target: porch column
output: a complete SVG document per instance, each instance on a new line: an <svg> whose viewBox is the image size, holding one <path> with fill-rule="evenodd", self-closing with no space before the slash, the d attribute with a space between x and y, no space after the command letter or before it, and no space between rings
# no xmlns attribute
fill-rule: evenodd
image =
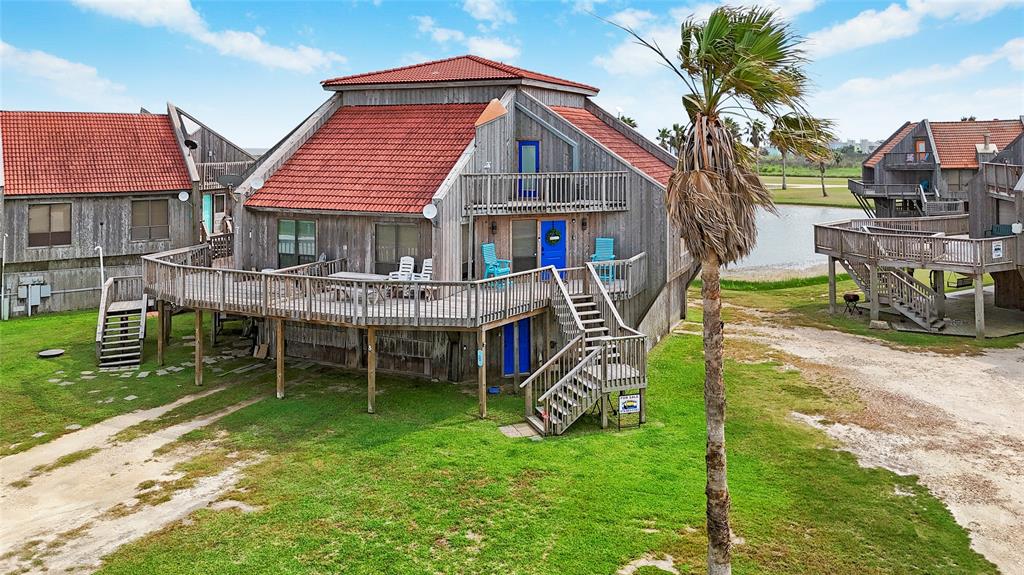
<svg viewBox="0 0 1024 575"><path fill-rule="evenodd" d="M829 308L829 313L833 315L837 314L836 295L836 277L835 258L829 255L828 260L828 286Z"/></svg>
<svg viewBox="0 0 1024 575"><path fill-rule="evenodd" d="M984 293L983 274L979 274L975 276L974 286L975 284L975 314L976 336L978 340L985 340L985 322L984 299Z"/></svg>
<svg viewBox="0 0 1024 575"><path fill-rule="evenodd" d="M276 397L281 400L284 396L285 368L285 350L284 321L277 318L275 326L276 378Z"/></svg>
<svg viewBox="0 0 1024 575"><path fill-rule="evenodd" d="M939 319L945 318L946 303L945 290L945 274L943 270L936 270L933 272L934 277L936 296L936 309Z"/></svg>
<svg viewBox="0 0 1024 575"><path fill-rule="evenodd" d="M162 300L157 300L157 362L159 366L165 366L165 355L166 335L167 327L165 317L165 302Z"/></svg>
<svg viewBox="0 0 1024 575"><path fill-rule="evenodd" d="M870 320L875 321L879 320L880 304L880 295L878 289L879 285L878 270L878 265L877 262L869 264L870 276L870 312Z"/></svg>
<svg viewBox="0 0 1024 575"><path fill-rule="evenodd" d="M203 382L203 314L202 310L198 308L194 310L194 336L195 350L194 354L195 370L195 386L202 386Z"/></svg>
<svg viewBox="0 0 1024 575"><path fill-rule="evenodd" d="M513 376L514 386L513 393L517 395L521 379L520 374L521 369L520 360L520 348L519 325L518 321L512 322L513 332L513 352L514 356L513 361Z"/></svg>
<svg viewBox="0 0 1024 575"><path fill-rule="evenodd" d="M377 353L376 344L376 327L371 326L367 328L367 344L368 392L368 413L371 414L375 413L376 375Z"/></svg>
<svg viewBox="0 0 1024 575"><path fill-rule="evenodd" d="M478 391L479 413L480 418L487 418L486 359L486 350L487 346L486 339L486 329L480 329L478 333L478 347L477 354L478 376Z"/></svg>
<svg viewBox="0 0 1024 575"><path fill-rule="evenodd" d="M214 311L211 314L211 347L216 347L217 343L218 317L218 312Z"/></svg>

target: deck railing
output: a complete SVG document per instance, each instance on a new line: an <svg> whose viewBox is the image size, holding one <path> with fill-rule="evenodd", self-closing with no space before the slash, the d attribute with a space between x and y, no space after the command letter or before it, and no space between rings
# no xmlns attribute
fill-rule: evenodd
<svg viewBox="0 0 1024 575"><path fill-rule="evenodd" d="M928 170L934 169L936 164L933 154L929 152L889 152L884 154L883 164L886 168L893 169Z"/></svg>
<svg viewBox="0 0 1024 575"><path fill-rule="evenodd" d="M614 386L609 386L609 377L603 377L602 390L606 392L618 390L633 389L646 386L646 336L636 330L629 327L622 319L607 291L598 271L598 264L588 262L587 266L590 277L586 285L586 293L592 295L600 315L609 331L609 336L602 342L606 354L610 351L619 354L617 364L632 367L629 377L615 378Z"/></svg>
<svg viewBox="0 0 1024 575"><path fill-rule="evenodd" d="M185 307L207 309L246 315L349 325L464 327L478 327L532 312L547 306L550 300L550 281L556 274L553 267L535 269L496 278L463 282L359 281L284 272L261 272L209 267L211 249L207 244L143 257L143 268L147 291L154 297Z"/></svg>
<svg viewBox="0 0 1024 575"><path fill-rule="evenodd" d="M245 161L225 162L200 162L196 163L200 184L200 189L204 190L222 188L225 187L216 180L221 176L227 174L241 175L255 163L254 159Z"/></svg>
<svg viewBox="0 0 1024 575"><path fill-rule="evenodd" d="M848 189L853 193L860 196L869 197L891 198L904 199L919 199L920 195L920 184L884 184L866 183L860 180L848 179Z"/></svg>
<svg viewBox="0 0 1024 575"><path fill-rule="evenodd" d="M230 231L211 235L206 239L211 249L210 258L217 259L229 257L233 256L234 236L234 232Z"/></svg>
<svg viewBox="0 0 1024 575"><path fill-rule="evenodd" d="M966 233L967 215L929 218L898 218L848 221L814 226L816 252L844 259L849 258L887 262L895 265L959 271L974 273L1012 269L1017 258L1017 242L1002 238L977 239L946 236Z"/></svg>
<svg viewBox="0 0 1024 575"><path fill-rule="evenodd" d="M626 172L567 172L530 174L510 173L486 174L463 174L460 178L464 209L464 215L490 215L619 211L627 210L629 206L628 180Z"/></svg>
<svg viewBox="0 0 1024 575"><path fill-rule="evenodd" d="M145 296L142 276L117 276L106 279L101 290L95 338L95 351L97 360L100 360L104 332L106 325L106 319L110 307L114 302L133 301L139 301L145 315L145 304L142 300ZM140 326L139 339L143 339L145 335L145 317L143 317Z"/></svg>
<svg viewBox="0 0 1024 575"><path fill-rule="evenodd" d="M1002 198L1013 199L1014 195L1024 194L1024 166L1018 165L986 162L981 165L984 178L989 193Z"/></svg>
<svg viewBox="0 0 1024 575"><path fill-rule="evenodd" d="M339 258L333 260L317 261L309 263L277 269L274 273L283 274L325 277L335 273L347 271L347 258Z"/></svg>

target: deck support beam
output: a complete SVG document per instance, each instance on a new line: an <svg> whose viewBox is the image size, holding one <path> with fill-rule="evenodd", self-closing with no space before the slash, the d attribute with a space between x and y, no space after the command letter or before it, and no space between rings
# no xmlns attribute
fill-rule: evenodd
<svg viewBox="0 0 1024 575"><path fill-rule="evenodd" d="M275 344L276 366L276 396L279 400L284 398L285 368L285 350L284 321L278 318L275 323Z"/></svg>
<svg viewBox="0 0 1024 575"><path fill-rule="evenodd" d="M165 365L165 353L167 325L165 317L166 312L164 300L159 300L156 302L157 308L157 363L160 367Z"/></svg>
<svg viewBox="0 0 1024 575"><path fill-rule="evenodd" d="M195 386L202 386L203 382L203 342L204 338L203 329L203 313L201 309L194 309L194 335L195 351L194 355L195 367Z"/></svg>
<svg viewBox="0 0 1024 575"><path fill-rule="evenodd" d="M934 270L933 273L936 296L936 311L939 319L943 319L945 317L946 307L945 284L945 274L944 270Z"/></svg>
<svg viewBox="0 0 1024 575"><path fill-rule="evenodd" d="M371 326L367 328L367 357L368 379L368 414L375 414L376 377L377 355L376 327Z"/></svg>
<svg viewBox="0 0 1024 575"><path fill-rule="evenodd" d="M983 274L977 274L974 282L975 290L975 318L976 338L979 340L985 340L985 322Z"/></svg>
<svg viewBox="0 0 1024 575"><path fill-rule="evenodd" d="M487 417L487 393L486 370L486 360L487 356L486 352L487 346L485 329L480 329L478 333L478 346L477 355L478 377L478 393L479 415L482 420Z"/></svg>
<svg viewBox="0 0 1024 575"><path fill-rule="evenodd" d="M829 308L829 313L833 315L837 314L836 293L836 273L835 258L832 256L828 256L828 286Z"/></svg>
<svg viewBox="0 0 1024 575"><path fill-rule="evenodd" d="M873 322L879 320L880 306L879 281L878 268L878 263L875 262L869 265L870 274L870 282L869 284L871 293L870 296L870 318Z"/></svg>

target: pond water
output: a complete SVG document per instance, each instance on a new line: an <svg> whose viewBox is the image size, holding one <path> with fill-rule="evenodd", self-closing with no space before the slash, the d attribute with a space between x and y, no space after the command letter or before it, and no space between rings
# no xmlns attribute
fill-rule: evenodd
<svg viewBox="0 0 1024 575"><path fill-rule="evenodd" d="M749 256L723 270L723 275L727 277L766 280L826 273L827 258L814 252L813 225L839 220L864 217L860 209L811 206L779 205L778 216L760 212L757 219L759 233L756 247Z"/></svg>

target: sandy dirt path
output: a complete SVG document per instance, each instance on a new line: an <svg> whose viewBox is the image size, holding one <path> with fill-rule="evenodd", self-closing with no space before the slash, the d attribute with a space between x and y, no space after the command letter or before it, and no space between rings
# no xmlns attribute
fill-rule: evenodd
<svg viewBox="0 0 1024 575"><path fill-rule="evenodd" d="M73 434L61 445L59 440L1 460L5 478L0 494L0 567L3 572L26 569L30 572L77 570L91 570L99 565L100 558L123 544L144 536L214 501L236 482L247 461L236 462L215 475L199 479L193 487L176 492L169 501L124 514L108 513L120 504L131 506L143 481L169 481L178 477L173 467L198 455L195 450L173 450L154 456L154 451L193 431L260 400L256 398L125 442L109 442L110 438L121 429L170 410L175 404L116 418ZM92 447L100 448L92 456L32 477L28 485L20 488L11 487L7 480L8 460L12 460L11 476L27 476L38 463L50 463L62 454Z"/></svg>
<svg viewBox="0 0 1024 575"><path fill-rule="evenodd" d="M825 422L820 418L795 413L793 418L819 428L844 444L864 466L884 467L901 474L913 474L948 506L958 523L970 530L973 548L997 565L1007 575L1024 575L1024 348L992 350L976 356L957 356L893 349L869 338L812 328L743 325L733 327L731 336L751 339L820 366L829 374L848 381L866 407L847 421Z"/></svg>

